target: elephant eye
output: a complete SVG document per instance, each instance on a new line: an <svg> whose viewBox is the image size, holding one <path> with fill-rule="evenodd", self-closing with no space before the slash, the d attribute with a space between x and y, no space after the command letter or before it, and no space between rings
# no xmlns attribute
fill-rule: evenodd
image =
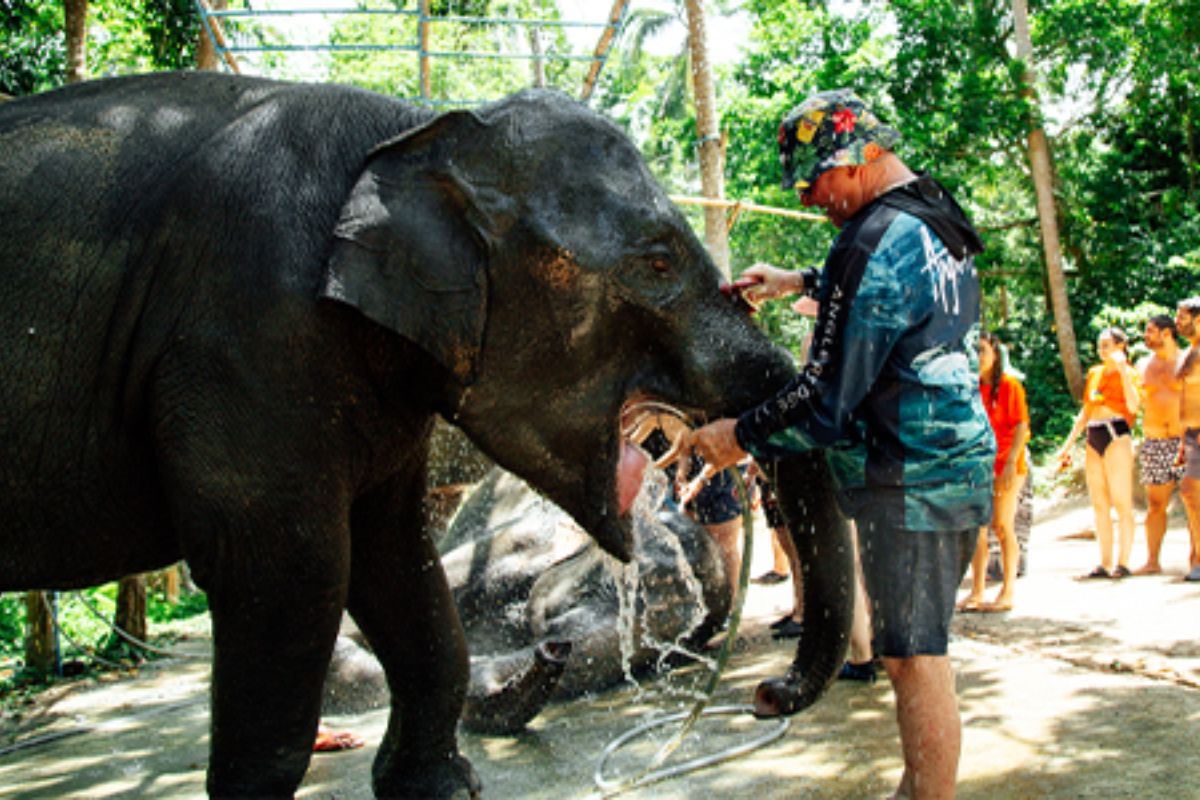
<svg viewBox="0 0 1200 800"><path fill-rule="evenodd" d="M663 273L670 271L670 260L664 256L654 256L650 258L650 265L656 272Z"/></svg>

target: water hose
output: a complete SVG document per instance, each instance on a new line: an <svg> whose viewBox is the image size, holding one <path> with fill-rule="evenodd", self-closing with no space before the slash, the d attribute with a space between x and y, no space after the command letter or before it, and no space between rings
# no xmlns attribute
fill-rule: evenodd
<svg viewBox="0 0 1200 800"><path fill-rule="evenodd" d="M744 546L736 599L728 624L727 635L720 649L713 669L700 697L689 711L668 715L637 726L611 741L603 752L594 774L594 782L603 792L602 797L611 797L628 790L691 772L744 754L777 740L786 732L791 721L786 717L780 718L777 726L765 735L744 743L670 767L663 768L663 763L678 749L701 716L752 713L754 709L748 705L707 707L717 686L736 640L749 581L753 548L753 515L745 482L737 469L729 468L742 508ZM610 780L603 775L609 757L624 745L650 730L681 719L683 723L673 737L660 748L640 772L622 780Z"/></svg>

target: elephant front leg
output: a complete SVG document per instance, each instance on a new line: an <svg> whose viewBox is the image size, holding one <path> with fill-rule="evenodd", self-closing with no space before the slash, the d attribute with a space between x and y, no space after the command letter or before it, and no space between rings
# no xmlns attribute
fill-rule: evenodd
<svg viewBox="0 0 1200 800"><path fill-rule="evenodd" d="M469 679L469 658L464 634L437 552L426 534L413 532L408 537L416 542L401 544L394 529L365 531L355 526L349 610L385 670L393 700L388 728L374 763L373 779L376 796L390 798L478 798L481 784L469 762L458 753L456 729L464 705ZM411 514L389 519L411 518Z"/></svg>

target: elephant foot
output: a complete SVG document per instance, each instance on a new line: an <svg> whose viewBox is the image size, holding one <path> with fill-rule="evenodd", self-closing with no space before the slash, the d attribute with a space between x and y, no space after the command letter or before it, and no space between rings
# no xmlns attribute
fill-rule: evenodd
<svg viewBox="0 0 1200 800"><path fill-rule="evenodd" d="M755 692L753 705L755 717L762 719L795 714L812 703L814 698L805 698L800 681L789 674L783 678L771 678L760 683Z"/></svg>
<svg viewBox="0 0 1200 800"><path fill-rule="evenodd" d="M468 760L457 752L442 761L413 764L396 763L388 772L387 776L380 775L377 770L373 783L376 798L392 800L479 800L482 790L482 783Z"/></svg>

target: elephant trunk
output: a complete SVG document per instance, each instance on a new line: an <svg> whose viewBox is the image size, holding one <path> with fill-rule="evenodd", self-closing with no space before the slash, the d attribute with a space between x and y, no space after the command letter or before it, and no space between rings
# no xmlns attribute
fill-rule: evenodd
<svg viewBox="0 0 1200 800"><path fill-rule="evenodd" d="M798 641L795 659L784 677L765 680L756 689L754 704L756 717L769 717L794 714L815 702L835 679L845 656L853 616L855 571L848 523L836 506L832 477L822 453L815 451L798 457L782 460L773 465L772 481L802 566L804 603L801 636Z"/></svg>
<svg viewBox="0 0 1200 800"><path fill-rule="evenodd" d="M566 666L573 645L567 641L544 641L535 646L511 655L472 663L470 687L462 718L464 726L469 730L480 733L510 735L519 733L531 719L539 713L557 686Z"/></svg>

